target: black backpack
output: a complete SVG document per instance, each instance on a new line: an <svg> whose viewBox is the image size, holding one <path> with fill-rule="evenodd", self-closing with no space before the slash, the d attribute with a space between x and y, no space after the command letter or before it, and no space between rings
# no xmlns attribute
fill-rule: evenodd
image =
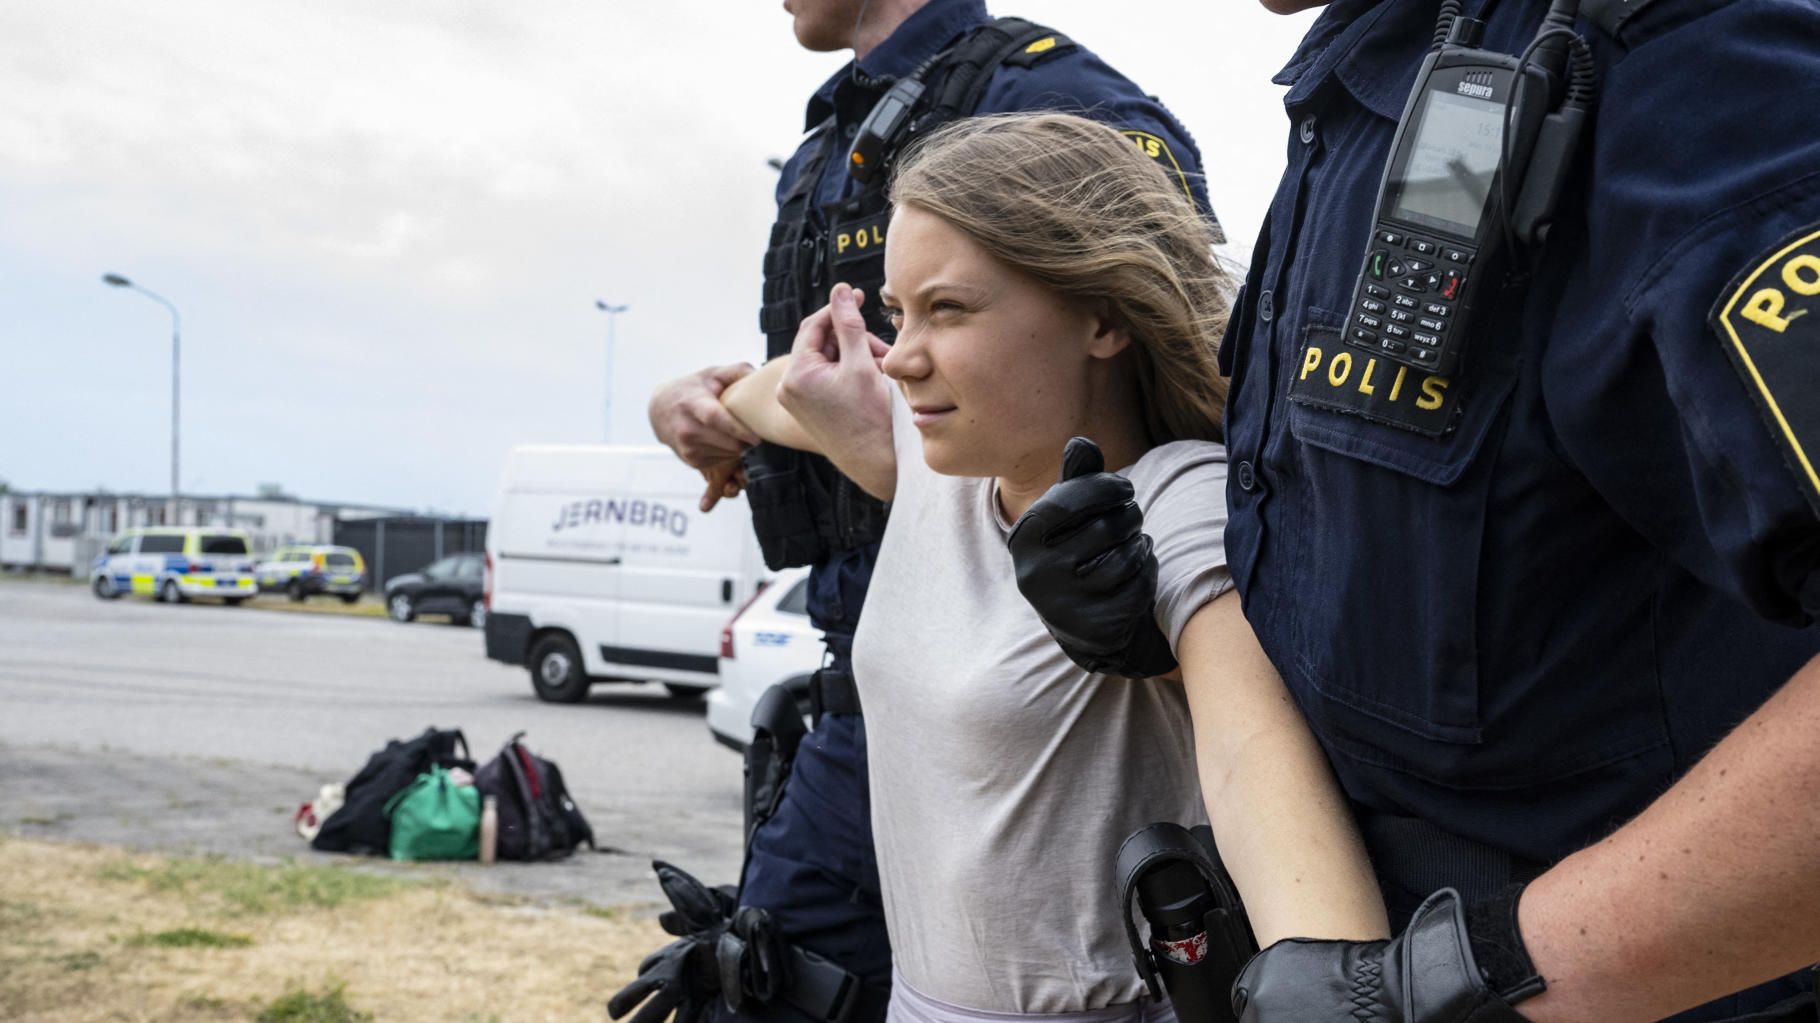
<svg viewBox="0 0 1820 1023"><path fill-rule="evenodd" d="M345 803L324 821L311 846L324 852L347 852L383 856L388 854L391 823L383 809L388 800L433 766L473 768L465 738L460 729L442 730L433 727L411 740L390 739L384 748L372 754L364 767L345 785Z"/></svg>
<svg viewBox="0 0 1820 1023"><path fill-rule="evenodd" d="M582 843L594 848L592 828L569 796L557 764L534 755L520 741L524 732L516 733L476 775L476 786L483 799L489 796L496 798L498 821L496 855L500 860L543 860L567 857Z"/></svg>

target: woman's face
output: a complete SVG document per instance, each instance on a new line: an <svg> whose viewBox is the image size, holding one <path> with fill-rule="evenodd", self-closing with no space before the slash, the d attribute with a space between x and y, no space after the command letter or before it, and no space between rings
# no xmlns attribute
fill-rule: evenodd
<svg viewBox="0 0 1820 1023"><path fill-rule="evenodd" d="M1015 477L1058 465L1064 443L1082 429L1090 411L1092 365L1124 348L1125 332L1104 327L1101 317L993 258L969 237L931 213L907 206L896 209L887 237L882 298L897 327L897 340L883 362L883 371L899 384L924 441L925 462L936 471L947 475Z"/></svg>

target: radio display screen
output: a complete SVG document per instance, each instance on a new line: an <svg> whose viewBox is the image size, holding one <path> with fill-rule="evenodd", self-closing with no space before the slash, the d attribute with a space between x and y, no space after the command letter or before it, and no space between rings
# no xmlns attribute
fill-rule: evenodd
<svg viewBox="0 0 1820 1023"><path fill-rule="evenodd" d="M1494 101L1430 90L1423 99L1415 137L1401 176L1392 215L1411 222L1468 238L1475 237L1500 158L1503 130L1504 106Z"/></svg>

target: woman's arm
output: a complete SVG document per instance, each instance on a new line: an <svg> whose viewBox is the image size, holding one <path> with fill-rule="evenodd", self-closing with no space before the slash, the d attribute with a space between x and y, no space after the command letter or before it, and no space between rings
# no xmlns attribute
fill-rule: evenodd
<svg viewBox="0 0 1820 1023"><path fill-rule="evenodd" d="M1288 937L1364 940L1389 936L1386 913L1362 843L1324 755L1244 617L1236 592L1229 592L1198 610L1183 629L1177 648L1193 722L1199 777L1220 855L1240 891L1260 947Z"/></svg>
<svg viewBox="0 0 1820 1023"><path fill-rule="evenodd" d="M895 494L896 464L889 383L878 364L888 348L867 332L858 308L859 294L845 284L834 287L829 304L804 320L793 350L722 390L721 402L740 423L764 439L780 445L825 456L869 494L889 502ZM709 470L710 493L718 493L715 470Z"/></svg>
<svg viewBox="0 0 1820 1023"><path fill-rule="evenodd" d="M764 440L786 447L818 454L826 454L777 399L778 386L788 368L792 357L787 354L770 361L761 368L726 386L720 394L720 401L739 422Z"/></svg>

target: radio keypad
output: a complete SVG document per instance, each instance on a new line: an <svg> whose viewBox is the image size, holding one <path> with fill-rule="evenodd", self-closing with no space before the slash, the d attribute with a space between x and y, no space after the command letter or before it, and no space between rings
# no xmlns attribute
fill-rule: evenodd
<svg viewBox="0 0 1820 1023"><path fill-rule="evenodd" d="M1382 227L1375 232L1347 336L1348 343L1386 355L1398 361L1425 368L1441 366L1450 344L1457 302L1464 294L1467 270L1476 254L1468 250Z"/></svg>

